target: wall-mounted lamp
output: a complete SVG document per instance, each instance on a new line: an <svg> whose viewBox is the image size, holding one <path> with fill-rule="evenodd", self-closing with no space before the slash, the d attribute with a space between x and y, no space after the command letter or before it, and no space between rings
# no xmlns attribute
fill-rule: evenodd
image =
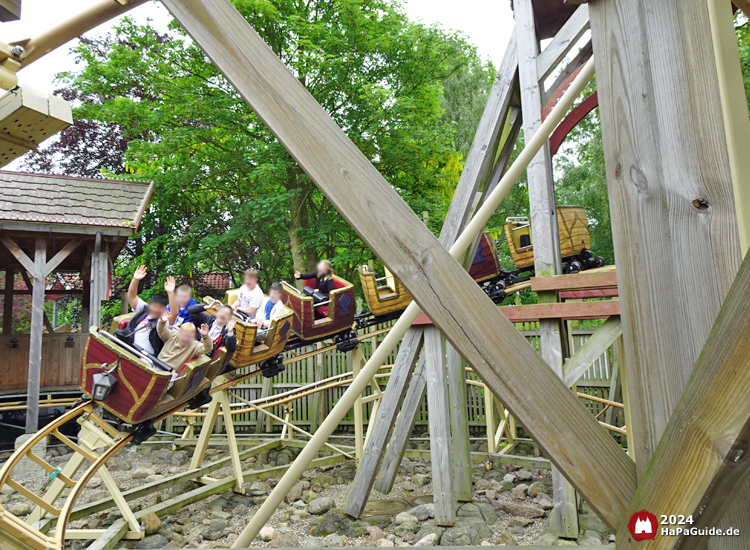
<svg viewBox="0 0 750 550"><path fill-rule="evenodd" d="M72 336L68 336L65 341L64 346L66 348L74 348L75 346L75 342Z"/></svg>
<svg viewBox="0 0 750 550"><path fill-rule="evenodd" d="M10 341L10 348L12 349L16 349L20 348L18 339L15 337L13 337Z"/></svg>

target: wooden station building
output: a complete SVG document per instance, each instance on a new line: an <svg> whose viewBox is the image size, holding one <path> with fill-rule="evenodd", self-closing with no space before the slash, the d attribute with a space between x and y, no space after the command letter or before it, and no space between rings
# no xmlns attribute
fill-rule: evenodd
<svg viewBox="0 0 750 550"><path fill-rule="evenodd" d="M3 319L0 347L7 355L2 367L3 389L16 391L27 386L27 433L36 432L40 388L61 388L78 385L78 372L88 327L99 324L102 301L109 298L112 265L128 239L134 235L145 212L154 188L146 183L54 176L0 171L0 243L0 272L4 272ZM57 296L67 293L81 296L81 332L57 334L44 310L45 294ZM19 334L13 324L14 297L31 295L31 326L28 334ZM49 274L64 273L80 273L81 288L46 288ZM26 289L15 289L18 274L23 279Z"/></svg>

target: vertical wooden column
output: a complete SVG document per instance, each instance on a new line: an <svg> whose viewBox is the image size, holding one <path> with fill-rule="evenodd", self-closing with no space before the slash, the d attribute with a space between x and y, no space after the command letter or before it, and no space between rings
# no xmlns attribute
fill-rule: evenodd
<svg viewBox="0 0 750 550"><path fill-rule="evenodd" d="M89 326L99 326L101 315L101 305L104 281L102 281L102 252L103 246L101 232L97 233L91 260L91 267L89 279L90 283L89 294L90 292L89 313Z"/></svg>
<svg viewBox="0 0 750 550"><path fill-rule="evenodd" d="M13 321L12 317L13 313L13 299L14 281L15 269L11 266L6 267L5 276L4 304L3 315L3 335L11 334Z"/></svg>
<svg viewBox="0 0 750 550"><path fill-rule="evenodd" d="M459 501L470 502L473 497L469 433L465 363L460 355L450 344L446 342L446 353L448 376L448 388L452 461L453 469L455 498Z"/></svg>
<svg viewBox="0 0 750 550"><path fill-rule="evenodd" d="M435 521L437 525L450 526L455 522L456 506L453 477L453 462L451 447L450 415L447 382L445 341L437 327L430 326L424 329L425 372L426 372L432 471L432 477L435 511Z"/></svg>
<svg viewBox="0 0 750 550"><path fill-rule="evenodd" d="M550 147L547 143L541 150L527 168L531 226L534 240L535 275L540 276L555 275L561 273L561 264L556 204ZM536 32L532 0L514 0L514 9L517 26L516 30L524 135L527 142L536 132L542 123L543 91L539 83L537 59L539 55L539 43ZM575 490L554 466L552 470L554 497L554 508L552 512L552 523L557 536L568 538L578 538L578 526ZM559 320L541 320L540 325L540 351L544 360L561 379L563 374L562 326ZM539 303L557 302L557 292L538 293Z"/></svg>
<svg viewBox="0 0 750 550"><path fill-rule="evenodd" d="M44 321L44 303L46 258L47 246L44 238L37 238L35 242L34 267L33 280L29 362L27 394L26 431L29 434L37 432L38 428L39 398L42 354L42 340Z"/></svg>
<svg viewBox="0 0 750 550"><path fill-rule="evenodd" d="M623 326L625 373L623 380L632 419L627 425L629 443L633 446L639 479L643 475L739 268L741 253L737 214L735 194L727 135L737 135L737 127L728 131L722 107L722 96L708 2L687 2L676 0L598 0L589 4L593 44L596 54L597 81ZM721 537L712 542L712 548L730 548L739 537ZM733 124L748 125L746 106L743 112L732 113ZM725 517L735 528L746 521L745 517ZM746 484L736 492L743 498L749 493ZM724 63L722 70L739 70L738 62L731 67Z"/></svg>

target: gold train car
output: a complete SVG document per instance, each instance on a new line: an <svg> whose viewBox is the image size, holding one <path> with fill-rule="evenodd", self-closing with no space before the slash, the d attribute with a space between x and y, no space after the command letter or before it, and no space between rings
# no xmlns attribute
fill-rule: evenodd
<svg viewBox="0 0 750 550"><path fill-rule="evenodd" d="M366 302L371 313L377 317L404 310L412 300L410 295L399 281L385 267L385 275L379 278L367 265L361 265L358 269L360 279Z"/></svg>
<svg viewBox="0 0 750 550"><path fill-rule="evenodd" d="M572 266L574 262L579 261L578 257L585 261L591 259L591 236L586 213L582 207L574 206L557 206L558 227L560 238L561 258ZM534 267L533 241L529 217L512 217L507 219L504 228L505 234L515 266L520 270Z"/></svg>

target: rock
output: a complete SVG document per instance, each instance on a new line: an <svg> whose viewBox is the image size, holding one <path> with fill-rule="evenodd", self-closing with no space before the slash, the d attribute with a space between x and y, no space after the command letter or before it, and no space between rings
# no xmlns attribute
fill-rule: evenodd
<svg viewBox="0 0 750 550"><path fill-rule="evenodd" d="M286 533L277 535L274 539L269 542L267 546L270 548L284 548L301 547L300 543L295 536L289 533Z"/></svg>
<svg viewBox="0 0 750 550"><path fill-rule="evenodd" d="M329 511L323 518L318 525L311 528L311 534L322 537L332 534L336 534L354 538L363 537L366 533L367 522L360 520L355 520L336 511Z"/></svg>
<svg viewBox="0 0 750 550"><path fill-rule="evenodd" d="M404 538L408 534L414 534L420 530L419 524L415 522L407 522L399 524L395 527L394 531L394 535Z"/></svg>
<svg viewBox="0 0 750 550"><path fill-rule="evenodd" d="M545 513L543 509L529 505L517 503L501 503L503 511L513 516L519 516L529 518L543 517Z"/></svg>
<svg viewBox="0 0 750 550"><path fill-rule="evenodd" d="M415 523L419 521L417 517L407 512L402 512L395 516L394 521L394 525L399 525L405 523Z"/></svg>
<svg viewBox="0 0 750 550"><path fill-rule="evenodd" d="M155 474L154 470L147 468L138 468L132 472L131 477L134 479L144 479L150 476Z"/></svg>
<svg viewBox="0 0 750 550"><path fill-rule="evenodd" d="M222 531L227 528L228 524L228 520L218 519L212 519L209 524L208 531L213 532Z"/></svg>
<svg viewBox="0 0 750 550"><path fill-rule="evenodd" d="M597 516L593 513L579 514L579 527L581 531L593 531L600 534L604 538L609 534L609 530Z"/></svg>
<svg viewBox="0 0 750 550"><path fill-rule="evenodd" d="M511 498L518 500L523 500L526 496L528 488L528 485L521 483L514 488L511 492Z"/></svg>
<svg viewBox="0 0 750 550"><path fill-rule="evenodd" d="M594 536L586 536L578 540L578 544L581 546L602 546L602 541L598 537Z"/></svg>
<svg viewBox="0 0 750 550"><path fill-rule="evenodd" d="M422 487L427 484L429 483L429 476L426 474L414 474L412 478L412 483L418 487Z"/></svg>
<svg viewBox="0 0 750 550"><path fill-rule="evenodd" d="M160 450L153 451L152 459L154 463L159 464L170 464L173 452L165 448Z"/></svg>
<svg viewBox="0 0 750 550"><path fill-rule="evenodd" d="M297 510L301 510L306 509L306 504L301 500L297 500L291 503L291 507Z"/></svg>
<svg viewBox="0 0 750 550"><path fill-rule="evenodd" d="M509 520L508 525L510 527L526 527L534 522L533 520L528 518L522 517L514 517Z"/></svg>
<svg viewBox="0 0 750 550"><path fill-rule="evenodd" d="M511 535L508 531L503 531L497 538L495 542L497 545L516 546L517 542Z"/></svg>
<svg viewBox="0 0 750 550"><path fill-rule="evenodd" d="M432 516L425 505L419 505L415 507L410 509L406 513L416 518L417 521L425 521L431 517L435 517L434 516L434 506Z"/></svg>
<svg viewBox="0 0 750 550"><path fill-rule="evenodd" d="M438 542L442 536L446 529L446 528L438 526L432 525L423 525L421 529L416 533L415 538L418 541L422 539L431 534L435 534L437 538Z"/></svg>
<svg viewBox="0 0 750 550"><path fill-rule="evenodd" d="M513 474L505 474L502 479L503 483L515 483L517 477Z"/></svg>
<svg viewBox="0 0 750 550"><path fill-rule="evenodd" d="M443 534L440 540L440 546L459 546L478 545L482 540L491 539L493 533L481 519L472 516L457 518L453 527L447 529Z"/></svg>
<svg viewBox="0 0 750 550"><path fill-rule="evenodd" d="M329 548L338 548L344 546L343 542L342 537L337 534L330 534L326 536L321 540L321 546Z"/></svg>
<svg viewBox="0 0 750 550"><path fill-rule="evenodd" d="M161 520L157 515L152 512L148 512L143 516L141 518L141 522L145 531L146 535L151 535L156 533L161 528L162 524Z"/></svg>
<svg viewBox="0 0 750 550"><path fill-rule="evenodd" d="M457 525L448 529L447 529L441 538L440 545L443 546L469 546L472 544L470 532L464 527Z"/></svg>
<svg viewBox="0 0 750 550"><path fill-rule="evenodd" d="M285 498L286 502L290 504L301 499L304 489L305 482L301 481L292 486L292 487L287 494Z"/></svg>
<svg viewBox="0 0 750 550"><path fill-rule="evenodd" d="M276 532L274 528L270 526L264 526L259 532L258 537L263 541L268 542L272 540L276 536Z"/></svg>
<svg viewBox="0 0 750 550"><path fill-rule="evenodd" d="M176 451L171 453L170 462L171 466L177 466L177 467L185 465L189 461L188 452L179 450L181 451Z"/></svg>
<svg viewBox="0 0 750 550"><path fill-rule="evenodd" d="M0 489L0 494L4 496L9 496L14 494L15 492L16 491L7 485L3 485Z"/></svg>
<svg viewBox="0 0 750 550"><path fill-rule="evenodd" d="M375 546L378 547L395 547L394 542L391 541L387 539L384 538L377 541Z"/></svg>
<svg viewBox="0 0 750 550"><path fill-rule="evenodd" d="M291 463L291 457L289 454L285 453L279 453L279 454L276 458L276 465L278 466L282 466L287 465Z"/></svg>
<svg viewBox="0 0 750 550"><path fill-rule="evenodd" d="M481 514L483 521L488 525L492 525L496 523L497 519L497 514L495 511L493 506L488 503L482 502L477 502L473 504L475 504L479 510Z"/></svg>
<svg viewBox="0 0 750 550"><path fill-rule="evenodd" d="M577 542L573 540L562 539L558 539L556 543L555 542L555 546L578 546Z"/></svg>
<svg viewBox="0 0 750 550"><path fill-rule="evenodd" d="M356 466L352 465L345 465L338 468L333 472L336 477L342 478L345 482L349 482L353 481L356 475L357 470Z"/></svg>
<svg viewBox="0 0 750 550"><path fill-rule="evenodd" d="M482 520L482 516L481 512L477 506L473 503L465 503L458 509L457 514L458 517L473 517Z"/></svg>
<svg viewBox="0 0 750 550"><path fill-rule="evenodd" d="M550 533L544 533L538 537L535 541L532 542L533 546L552 546L557 542L557 538L554 534Z"/></svg>
<svg viewBox="0 0 750 550"><path fill-rule="evenodd" d="M10 513L17 517L26 516L32 512L32 508L29 504L25 503L19 503L14 505L9 509Z"/></svg>
<svg viewBox="0 0 750 550"><path fill-rule="evenodd" d="M540 482L534 482L528 487L527 492L530 497L534 498L540 493L546 493L546 488L544 484Z"/></svg>
<svg viewBox="0 0 750 550"><path fill-rule="evenodd" d="M438 535L434 533L431 533L418 540L413 546L417 547L436 546L439 541Z"/></svg>
<svg viewBox="0 0 750 550"><path fill-rule="evenodd" d="M31 477L42 477L46 478L49 474L40 466L26 456L19 460L13 470L14 477L18 478ZM46 436L33 445L32 450L37 456L42 457L46 455L47 451L48 437ZM16 450L25 444L28 440L36 437L35 433L30 434L23 434L17 437L14 444ZM65 461L55 458L54 464L61 464Z"/></svg>
<svg viewBox="0 0 750 550"><path fill-rule="evenodd" d="M149 536L142 540L137 542L133 548L136 549L144 549L151 550L164 548L168 543L169 545L169 540L164 536L160 534L155 534L157 535Z"/></svg>
<svg viewBox="0 0 750 550"><path fill-rule="evenodd" d="M308 491L303 494L301 498L303 502L303 503L308 504L313 500L317 498L317 494L312 491Z"/></svg>
<svg viewBox="0 0 750 550"><path fill-rule="evenodd" d="M335 479L332 475L323 474L318 476L311 481L311 486L316 484L324 487L336 484L335 483Z"/></svg>
<svg viewBox="0 0 750 550"><path fill-rule="evenodd" d="M366 532L368 536L367 538L369 542L376 542L381 539L385 537L385 533L381 528L377 526L372 525L365 528L365 532Z"/></svg>
<svg viewBox="0 0 750 550"><path fill-rule="evenodd" d="M231 514L227 512L220 510L213 510L211 513L211 518L214 519L218 519L228 521L231 519L234 514Z"/></svg>
<svg viewBox="0 0 750 550"><path fill-rule="evenodd" d="M322 539L321 539L317 537L309 537L303 546L305 548L318 548L322 547Z"/></svg>
<svg viewBox="0 0 750 550"><path fill-rule="evenodd" d="M101 478L99 477L92 477L89 482L88 481L87 487L91 489L95 489L101 486L103 482Z"/></svg>
<svg viewBox="0 0 750 550"><path fill-rule="evenodd" d="M553 499L548 495L544 493L539 493L533 501L541 508L545 510L551 510L554 506Z"/></svg>
<svg viewBox="0 0 750 550"><path fill-rule="evenodd" d="M530 471L522 469L523 470L516 471L515 476L518 481L533 481L533 475Z"/></svg>
<svg viewBox="0 0 750 550"><path fill-rule="evenodd" d="M308 503L308 513L315 515L321 515L325 514L336 506L334 499L330 497L324 497L320 498L317 498Z"/></svg>
<svg viewBox="0 0 750 550"><path fill-rule="evenodd" d="M417 488L415 484L409 481L405 481L402 486L405 491L412 492L416 490Z"/></svg>
<svg viewBox="0 0 750 550"><path fill-rule="evenodd" d="M247 491L249 495L254 496L266 496L269 492L269 488L265 483L261 482L255 482L250 485Z"/></svg>

